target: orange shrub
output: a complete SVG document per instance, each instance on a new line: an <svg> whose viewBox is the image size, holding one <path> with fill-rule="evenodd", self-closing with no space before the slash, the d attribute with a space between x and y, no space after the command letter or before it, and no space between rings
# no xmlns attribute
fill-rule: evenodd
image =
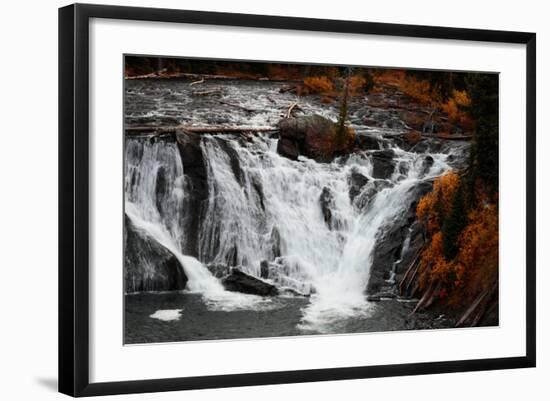
<svg viewBox="0 0 550 401"><path fill-rule="evenodd" d="M457 90L453 90L453 95L452 97L454 100L459 106L466 107L471 105L471 100L466 90L461 91Z"/></svg>
<svg viewBox="0 0 550 401"><path fill-rule="evenodd" d="M363 76L355 75L350 77L349 88L351 93L354 94L364 91L364 89L366 84L366 80Z"/></svg>
<svg viewBox="0 0 550 401"><path fill-rule="evenodd" d="M442 224L441 217L447 215L450 209L453 197L460 184L460 179L457 173L451 172L435 179L434 183L433 190L421 199L417 207L417 217L424 222L429 234L433 234L441 229Z"/></svg>
<svg viewBox="0 0 550 401"><path fill-rule="evenodd" d="M460 178L456 173L450 173L441 177L434 182L434 189L421 199L417 207L417 216L425 225L430 241L421 256L419 270L419 287L424 290L437 284L439 289L439 297L449 305L457 307L468 305L481 293L494 285L498 280L498 206L494 203L489 203L488 199L480 194L478 204L468 213L466 225L457 239L458 247L458 252L452 261L445 258L443 239L444 231L444 220L450 213L455 192L459 190Z"/></svg>
<svg viewBox="0 0 550 401"><path fill-rule="evenodd" d="M447 114L452 123L458 124L465 128L469 130L473 128L473 123L470 118L465 111L464 108L469 106L471 104L471 100L468 95L466 91L453 90L452 96L448 99L446 103L442 104L441 107L442 111Z"/></svg>
<svg viewBox="0 0 550 401"><path fill-rule="evenodd" d="M400 84L401 91L407 95L416 99L420 102L425 104L438 103L438 99L434 94L432 90L429 82L425 80L419 80L413 77L404 77Z"/></svg>
<svg viewBox="0 0 550 401"><path fill-rule="evenodd" d="M302 94L321 94L333 92L334 88L333 82L325 76L318 76L314 77L308 77L304 79L303 85Z"/></svg>
<svg viewBox="0 0 550 401"><path fill-rule="evenodd" d="M480 292L488 289L498 278L499 235L498 228L498 209L495 204L487 204L481 201L477 208L470 212L468 218L469 224L463 231L460 238L460 250L456 260L456 265L460 267L464 272L465 276L463 290L460 295L466 299L471 300L477 296ZM454 304L460 302L460 298L455 296L452 300Z"/></svg>
<svg viewBox="0 0 550 401"><path fill-rule="evenodd" d="M403 80L404 80L406 73L404 70L390 69L378 71L374 74L374 79L375 83L379 84L400 85Z"/></svg>

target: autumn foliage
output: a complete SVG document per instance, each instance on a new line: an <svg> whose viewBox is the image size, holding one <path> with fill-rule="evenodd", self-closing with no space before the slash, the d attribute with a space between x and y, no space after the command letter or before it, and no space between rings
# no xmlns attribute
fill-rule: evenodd
<svg viewBox="0 0 550 401"><path fill-rule="evenodd" d="M464 190L458 173L451 172L435 180L433 190L421 199L417 207L417 216L424 224L430 241L421 256L419 270L419 289L438 288L438 297L447 304L457 306L470 302L482 292L494 284L498 278L498 209L496 203L490 203L481 194L477 203L468 212L464 202L464 198L460 192ZM448 239L452 239L454 252L449 253ZM453 228L459 227L459 232L453 234ZM457 213L463 213L461 218Z"/></svg>
<svg viewBox="0 0 550 401"><path fill-rule="evenodd" d="M334 91L334 86L332 82L328 77L324 76L314 76L305 78L303 83L302 94L326 94L330 93Z"/></svg>

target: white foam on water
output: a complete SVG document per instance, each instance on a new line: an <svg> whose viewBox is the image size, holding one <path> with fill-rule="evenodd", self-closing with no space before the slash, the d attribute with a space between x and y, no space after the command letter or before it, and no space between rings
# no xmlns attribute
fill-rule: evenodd
<svg viewBox="0 0 550 401"><path fill-rule="evenodd" d="M148 317L152 318L164 321L175 321L180 319L183 309L175 309L171 310L157 310L157 311Z"/></svg>

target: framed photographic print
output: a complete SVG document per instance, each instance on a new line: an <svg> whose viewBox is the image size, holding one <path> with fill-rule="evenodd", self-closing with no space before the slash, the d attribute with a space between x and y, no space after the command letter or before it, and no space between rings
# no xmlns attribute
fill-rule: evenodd
<svg viewBox="0 0 550 401"><path fill-rule="evenodd" d="M77 4L59 9L59 390L65 394L81 396L532 367L535 362L535 33L527 33L175 10Z"/></svg>

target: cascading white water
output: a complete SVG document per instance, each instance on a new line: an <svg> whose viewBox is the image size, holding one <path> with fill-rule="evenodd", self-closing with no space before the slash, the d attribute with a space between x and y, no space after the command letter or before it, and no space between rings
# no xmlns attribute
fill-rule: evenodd
<svg viewBox="0 0 550 401"><path fill-rule="evenodd" d="M371 305L367 302L365 293L376 249L393 227L402 225L410 202L419 196L415 189L425 180L443 173L450 168L445 162L457 144L440 144L442 153L430 154L434 163L426 169L426 153L408 152L396 146L397 140L381 138L404 133L398 116L386 109L374 110L360 99L350 110L349 121L358 134L378 137L382 149L391 150L395 170L388 180L374 179L372 152L357 152L330 163L320 163L304 158L294 162L276 153L276 139L256 134L247 137L228 135L206 135L202 137L201 146L207 174L208 200L193 198L192 191L197 175L186 176L177 145L170 140L126 137L126 212L134 224L174 254L183 266L189 279L188 289L201 292L210 308L229 310L240 308L270 308L281 300L267 301L242 294L226 292L204 265L240 266L244 271L257 277L262 273L260 262L269 261L268 280L280 287L287 287L305 294L311 294L309 305L304 308L300 328L317 332L338 332L339 320L369 313ZM298 100L305 115L320 114L335 121L338 115L338 104L321 104L316 97L305 96L298 99L289 92L280 93L280 83L237 81L220 83L213 80L201 83L202 90L219 92L222 102L215 96L195 96L196 88L183 81L132 81L126 97L126 120L129 125L196 125L275 126L288 106ZM353 173L368 180L350 200ZM392 123L372 126L364 119L373 112ZM183 254L198 245L198 260ZM328 223L323 201L329 203L330 214ZM258 111L251 112L231 105L241 105ZM191 215L200 226L188 224ZM455 159L465 159L460 151ZM423 149L438 148L431 144Z"/></svg>
<svg viewBox="0 0 550 401"><path fill-rule="evenodd" d="M203 138L203 151L208 164L208 174L210 195L208 213L201 230L201 258L205 261L223 263L236 263L249 273L259 276L260 261L273 259L271 234L276 230L280 238L280 264L272 280L278 284L290 286L302 292L314 289L310 304L304 311L301 327L321 332L333 329L338 320L369 311L365 293L374 249L379 235L404 214L414 194L412 189L423 180L442 173L450 167L445 162L446 155L433 153L434 164L426 171L423 161L425 156L394 149L399 167L389 180L373 179L369 153L351 155L345 162L339 161L324 165L311 160L292 161L277 154L275 150L276 140L257 136L252 143L241 144L237 139L229 140L223 145L232 147L233 158L239 158L237 175L229 155L220 144L221 139L211 136ZM349 196L351 171L367 177L370 181L352 203ZM323 190L331 192L332 225L328 225L323 216L320 199ZM359 202L364 194L372 190L383 181L383 188L367 204Z"/></svg>
<svg viewBox="0 0 550 401"><path fill-rule="evenodd" d="M126 143L125 162L126 169L125 178L125 201L134 204L144 221L157 222L166 229L170 237L179 248L185 241L185 233L181 224L185 218L184 204L186 200L186 178L183 171L182 162L175 144L162 141L155 142L139 139L128 139Z"/></svg>
<svg viewBox="0 0 550 401"><path fill-rule="evenodd" d="M203 264L195 258L184 254L180 251L184 245L185 236L181 228L183 219L186 183L182 164L175 144L163 141L151 142L144 140L128 140L126 148L125 213L131 221L135 228L151 238L174 255L183 268L188 279L187 286L188 291L201 293L212 310L232 310L244 308L265 308L269 302L255 296L228 292Z"/></svg>

